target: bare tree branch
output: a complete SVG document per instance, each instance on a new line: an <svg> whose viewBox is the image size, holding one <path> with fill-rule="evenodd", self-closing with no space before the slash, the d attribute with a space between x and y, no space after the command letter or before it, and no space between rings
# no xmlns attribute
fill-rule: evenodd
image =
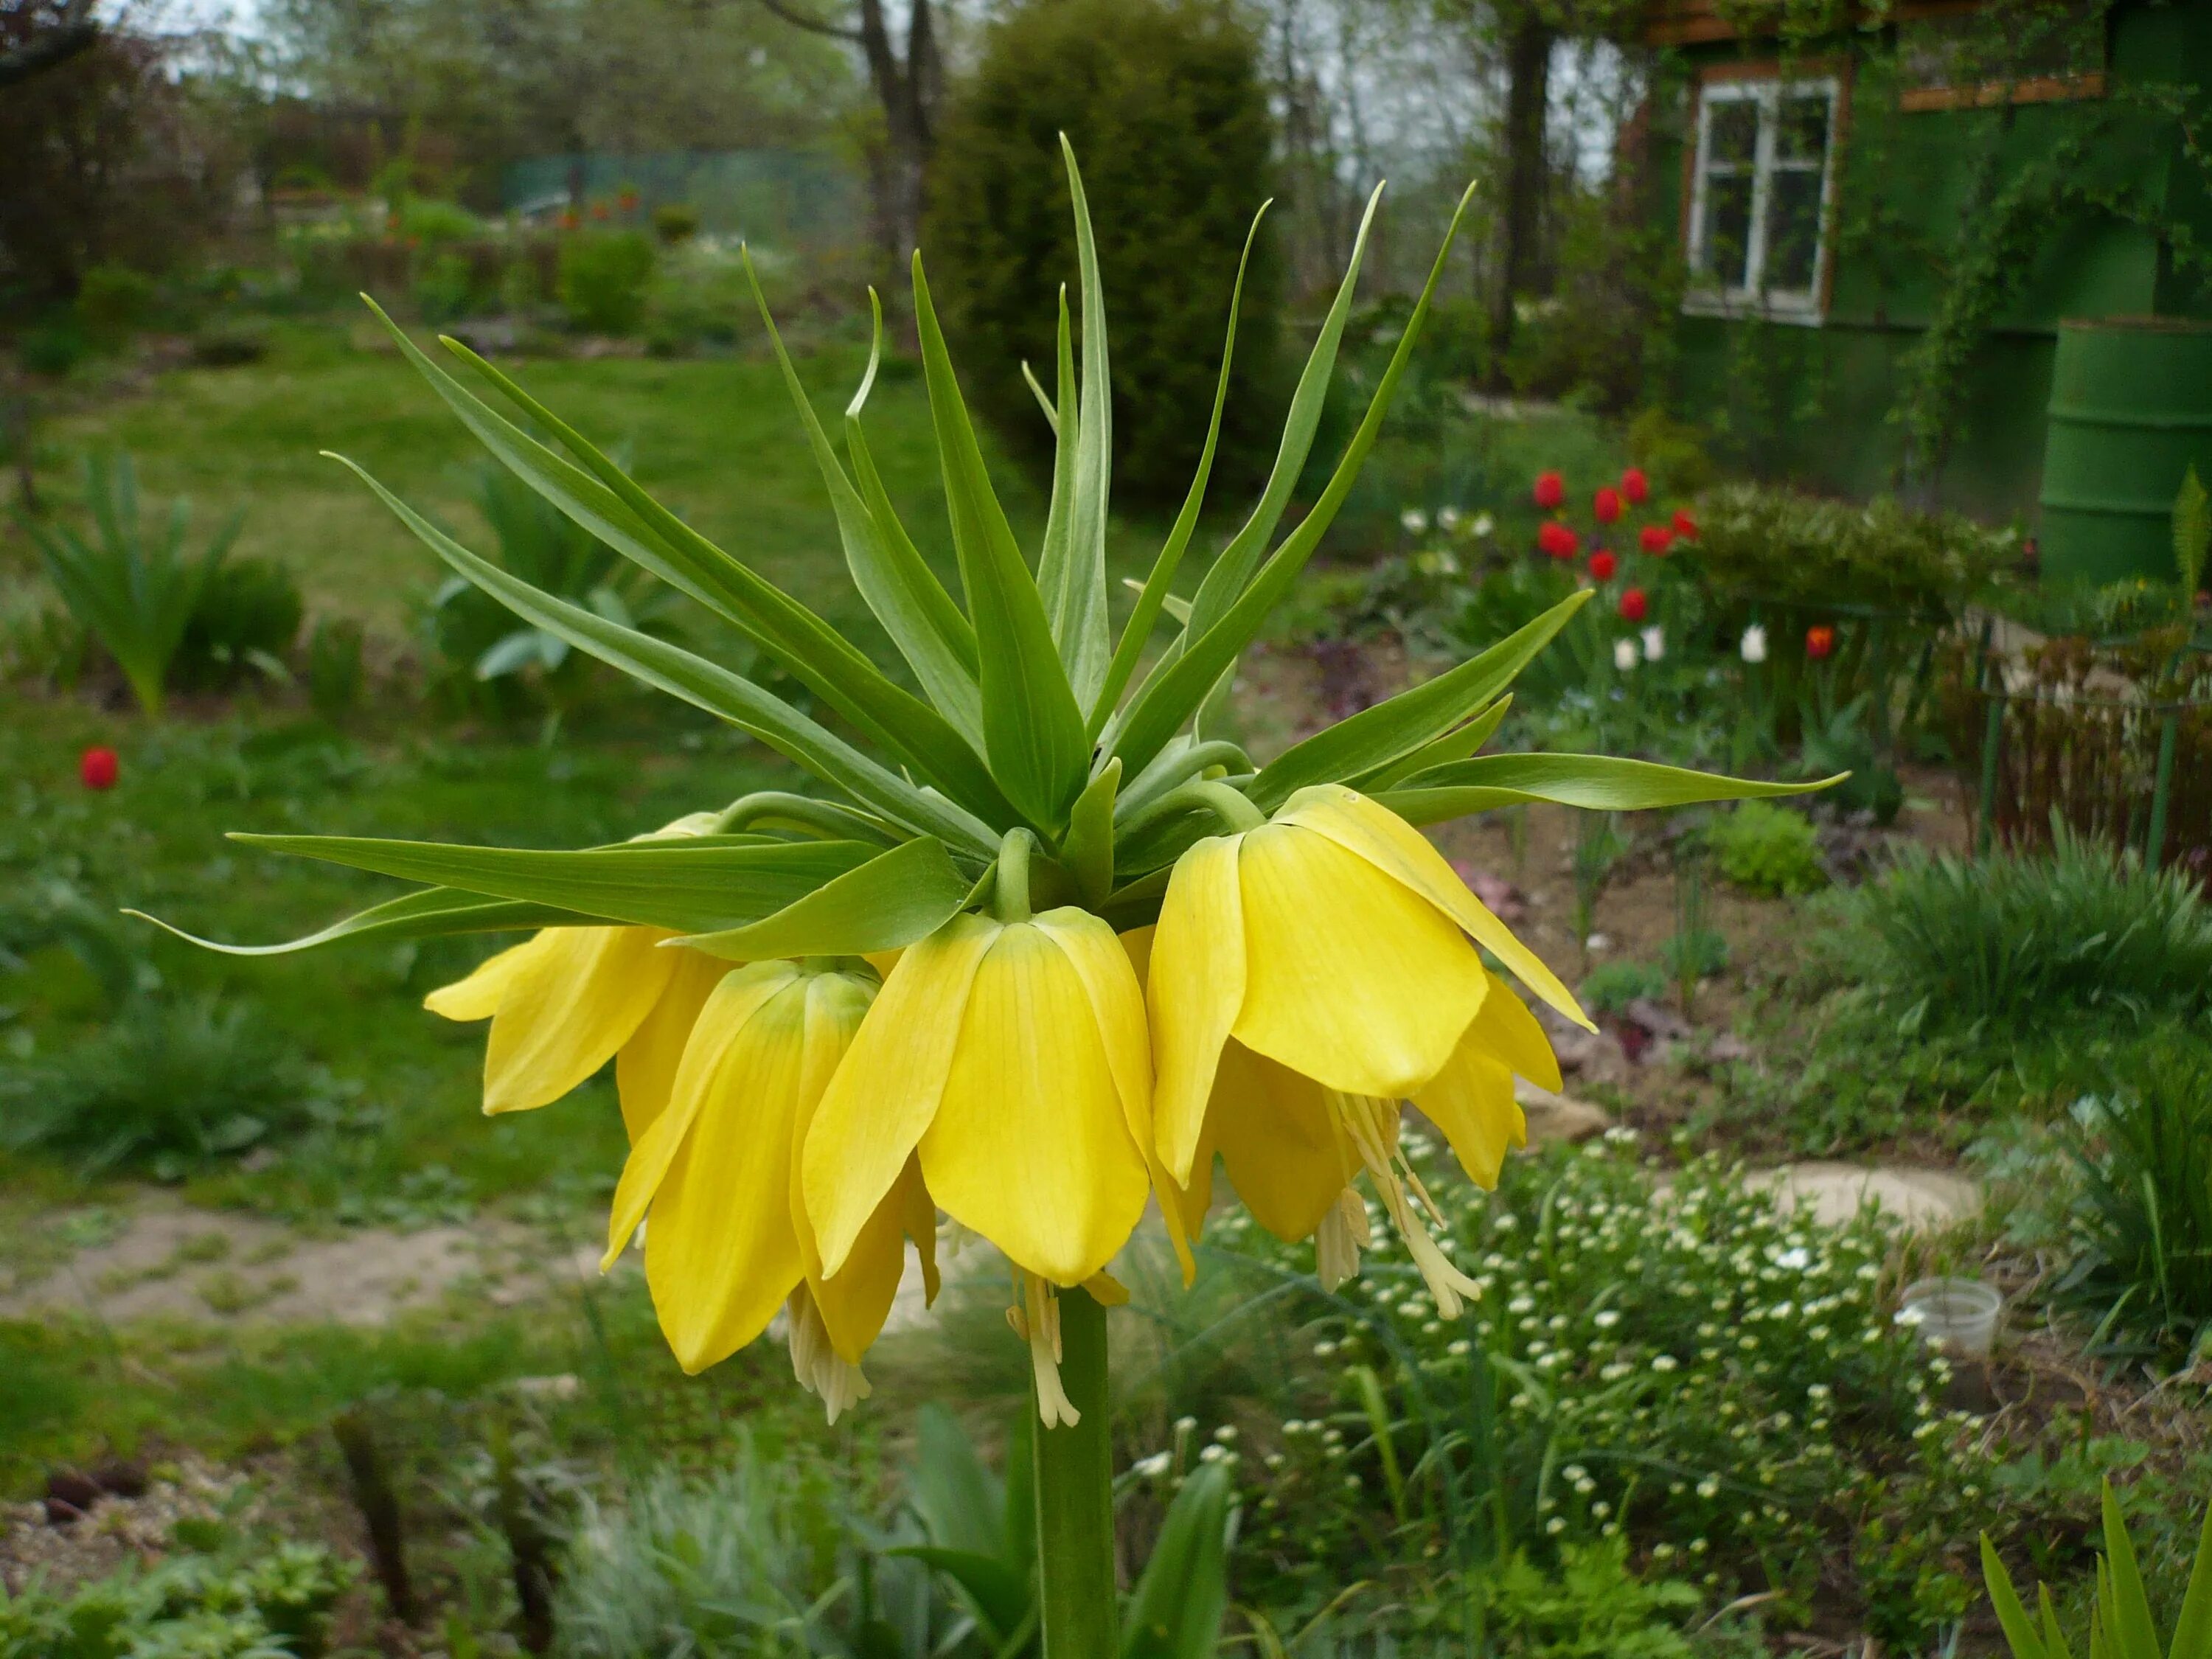
<svg viewBox="0 0 2212 1659"><path fill-rule="evenodd" d="M756 0L771 15L789 25L809 32L853 43L860 43L863 36L859 29L830 23L791 9L783 0Z"/></svg>

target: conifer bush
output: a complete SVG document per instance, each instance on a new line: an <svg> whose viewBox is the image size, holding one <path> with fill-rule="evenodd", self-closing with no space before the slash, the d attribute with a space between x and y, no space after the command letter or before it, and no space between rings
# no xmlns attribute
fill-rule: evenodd
<svg viewBox="0 0 2212 1659"><path fill-rule="evenodd" d="M1054 387L1055 295L1079 265L1065 179L1057 166L1062 130L1084 157L1113 346L1115 484L1133 496L1173 504L1188 487L1212 403L1227 310L1255 202L1266 194L1273 127L1253 39L1224 8L1194 0L1054 0L1022 5L989 31L979 64L947 118L932 177L932 282L963 362L973 366L967 391L1018 455L1048 465L1052 434L1018 367L1025 362L1048 394ZM1280 422L1276 397L1280 278L1264 221L1243 288L1236 356L1216 469L1238 483L1265 464Z"/></svg>

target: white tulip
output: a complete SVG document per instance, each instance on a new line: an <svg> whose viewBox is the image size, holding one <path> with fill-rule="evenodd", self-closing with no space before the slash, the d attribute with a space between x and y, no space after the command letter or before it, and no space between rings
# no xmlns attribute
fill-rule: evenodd
<svg viewBox="0 0 2212 1659"><path fill-rule="evenodd" d="M1638 644L1634 638L1624 637L1616 641L1613 647L1613 659L1616 669L1623 672L1631 672L1638 666L1639 660Z"/></svg>
<svg viewBox="0 0 2212 1659"><path fill-rule="evenodd" d="M1408 533L1417 535L1423 533L1426 530L1428 522L1426 515L1419 510L1409 508L1401 513L1401 524Z"/></svg>
<svg viewBox="0 0 2212 1659"><path fill-rule="evenodd" d="M1762 624L1754 623L1747 627L1741 639L1740 649L1742 660L1747 664L1757 665L1764 662L1767 657L1767 634Z"/></svg>
<svg viewBox="0 0 2212 1659"><path fill-rule="evenodd" d="M1655 624L1643 629L1641 635L1644 658L1649 662L1656 662L1662 659L1665 653L1663 627Z"/></svg>

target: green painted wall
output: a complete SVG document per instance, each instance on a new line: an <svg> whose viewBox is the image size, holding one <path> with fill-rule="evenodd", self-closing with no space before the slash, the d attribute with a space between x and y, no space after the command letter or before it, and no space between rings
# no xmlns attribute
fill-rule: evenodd
<svg viewBox="0 0 2212 1659"><path fill-rule="evenodd" d="M1820 327L1683 316L1677 319L1671 404L1682 414L1715 426L1740 459L1763 473L1823 490L1867 496L1893 486L1904 443L1893 421L1905 363L1939 299L1935 264L1950 250L1993 149L1996 178L2054 164L2094 191L2132 190L2212 251L2212 202L2200 169L2183 158L2178 128L2130 100L2017 106L2014 109L1895 112L1887 92L1887 46L1853 40L1805 48L1806 58L1854 54L1858 76L1838 162L1841 220L1830 307ZM2150 234L2101 211L2075 207L2037 228L2021 291L1975 356L1965 390L1960 422L1935 489L1941 503L1994 520L2033 520L2057 321L2072 316L2212 315L2212 296L2192 272L2174 270ZM2112 82L2212 84L2212 4L2122 3L2112 13L2108 64ZM1680 225L1689 100L1686 73L1661 89L1650 173L1653 222ZM1685 50L1685 71L1733 61L1772 63L1777 44L1769 39Z"/></svg>

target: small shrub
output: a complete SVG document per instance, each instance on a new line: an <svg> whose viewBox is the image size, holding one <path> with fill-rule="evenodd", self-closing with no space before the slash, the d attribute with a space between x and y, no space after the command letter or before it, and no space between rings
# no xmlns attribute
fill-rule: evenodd
<svg viewBox="0 0 2212 1659"><path fill-rule="evenodd" d="M24 329L17 337L16 352L22 367L30 373L58 378L67 374L90 354L92 346L75 319L67 317Z"/></svg>
<svg viewBox="0 0 2212 1659"><path fill-rule="evenodd" d="M2086 1310L2111 1344L2173 1358L2212 1352L2212 1066L2202 1041L2180 1038L2146 1045L2112 1069L2102 1093L2077 1106L2075 1154L2084 1175L2074 1218L2080 1251L2057 1289L2057 1300Z"/></svg>
<svg viewBox="0 0 2212 1659"><path fill-rule="evenodd" d="M979 61L945 122L931 178L931 219L924 239L935 295L959 352L968 397L1032 461L1049 457L1051 439L1018 370L1025 360L1049 392L1054 379L1057 290L1066 282L1079 333L1077 250L1059 137L1065 131L1082 165L1113 337L1113 416L1116 493L1171 503L1188 489L1205 422L1215 391L1229 300L1251 217L1267 192L1273 129L1255 41L1228 9L1188 0L1070 0L1012 9L987 33ZM1265 229L1245 283L1216 489L1268 453L1281 277Z"/></svg>
<svg viewBox="0 0 2212 1659"><path fill-rule="evenodd" d="M1885 499L1863 506L1809 497L1779 489L1741 484L1711 491L1700 503L1695 558L1718 586L1763 599L1811 605L1864 606L1948 618L2017 559L2018 538L2009 531L1992 531L1958 515L1919 513Z"/></svg>
<svg viewBox="0 0 2212 1659"><path fill-rule="evenodd" d="M641 232L620 231L571 236L562 246L557 283L557 295L573 325L589 331L620 335L635 331L644 315L648 289L657 258L652 240Z"/></svg>
<svg viewBox="0 0 2212 1659"><path fill-rule="evenodd" d="M1726 935L1710 927L1696 927L1670 935L1660 947L1664 972L1678 985L1693 985L1698 981L1716 975L1726 969L1730 957Z"/></svg>
<svg viewBox="0 0 2212 1659"><path fill-rule="evenodd" d="M1583 1003L1598 1012L1615 1015L1624 1013L1630 1005L1640 1000L1657 1000L1664 997L1670 985L1668 971L1658 964L1618 959L1601 964L1584 977L1580 989Z"/></svg>
<svg viewBox="0 0 2212 1659"><path fill-rule="evenodd" d="M131 1570L62 1592L47 1591L36 1583L13 1597L0 1585L0 1659L317 1659L326 1649L332 1607L356 1576L353 1567L319 1546L286 1542L255 1559L181 1556L150 1571Z"/></svg>
<svg viewBox="0 0 2212 1659"><path fill-rule="evenodd" d="M241 1152L294 1123L304 1114L303 1091L284 1042L240 1006L225 1007L210 999L180 1003L140 997L127 1003L113 1020L53 1059L35 1058L0 1067L0 1144L18 1151L38 1150L67 1158L88 1176L122 1168L143 1169L162 1179L175 1179L213 1158Z"/></svg>
<svg viewBox="0 0 2212 1659"><path fill-rule="evenodd" d="M1629 1568L1626 1542L1617 1538L1587 1545L1571 1545L1561 1552L1556 1572L1541 1571L1524 1553L1516 1554L1478 1581L1474 1594L1483 1608L1489 1651L1505 1659L1691 1659L1696 1650L1683 1633L1682 1624L1705 1601L1697 1587L1666 1577L1642 1580Z"/></svg>
<svg viewBox="0 0 2212 1659"><path fill-rule="evenodd" d="M204 368L231 368L259 362L268 355L270 342L265 331L253 323L222 322L200 329L192 337L191 350L193 363Z"/></svg>
<svg viewBox="0 0 2212 1659"><path fill-rule="evenodd" d="M669 203L656 207L652 212L652 225L655 235L664 245L672 246L688 240L696 234L700 228L700 216L696 209L688 203Z"/></svg>
<svg viewBox="0 0 2212 1659"><path fill-rule="evenodd" d="M328 617L319 620L310 635L307 650L307 680L310 704L324 719L336 720L350 713L358 703L364 680L363 629L357 619Z"/></svg>
<svg viewBox="0 0 2212 1659"><path fill-rule="evenodd" d="M285 566L267 558L237 558L217 566L203 586L173 661L173 676L178 684L195 689L228 686L250 670L279 679L290 678L284 659L299 634L304 605L297 581Z"/></svg>
<svg viewBox="0 0 2212 1659"><path fill-rule="evenodd" d="M148 715L158 716L163 707L170 671L208 583L221 568L240 525L235 514L196 558L185 556L189 503L178 500L159 536L149 538L142 525L134 470L127 453L118 453L112 461L90 454L85 461L86 499L92 526L89 538L61 524L16 515L38 549L45 570L78 623L107 648Z"/></svg>
<svg viewBox="0 0 2212 1659"><path fill-rule="evenodd" d="M1705 836L1723 877L1741 888L1771 897L1791 897L1816 890L1828 882L1813 824L1804 814L1766 802L1748 800L1713 821Z"/></svg>
<svg viewBox="0 0 2212 1659"><path fill-rule="evenodd" d="M74 306L88 339L103 349L113 350L151 322L159 300L159 290L152 276L121 265L102 264L84 272Z"/></svg>

